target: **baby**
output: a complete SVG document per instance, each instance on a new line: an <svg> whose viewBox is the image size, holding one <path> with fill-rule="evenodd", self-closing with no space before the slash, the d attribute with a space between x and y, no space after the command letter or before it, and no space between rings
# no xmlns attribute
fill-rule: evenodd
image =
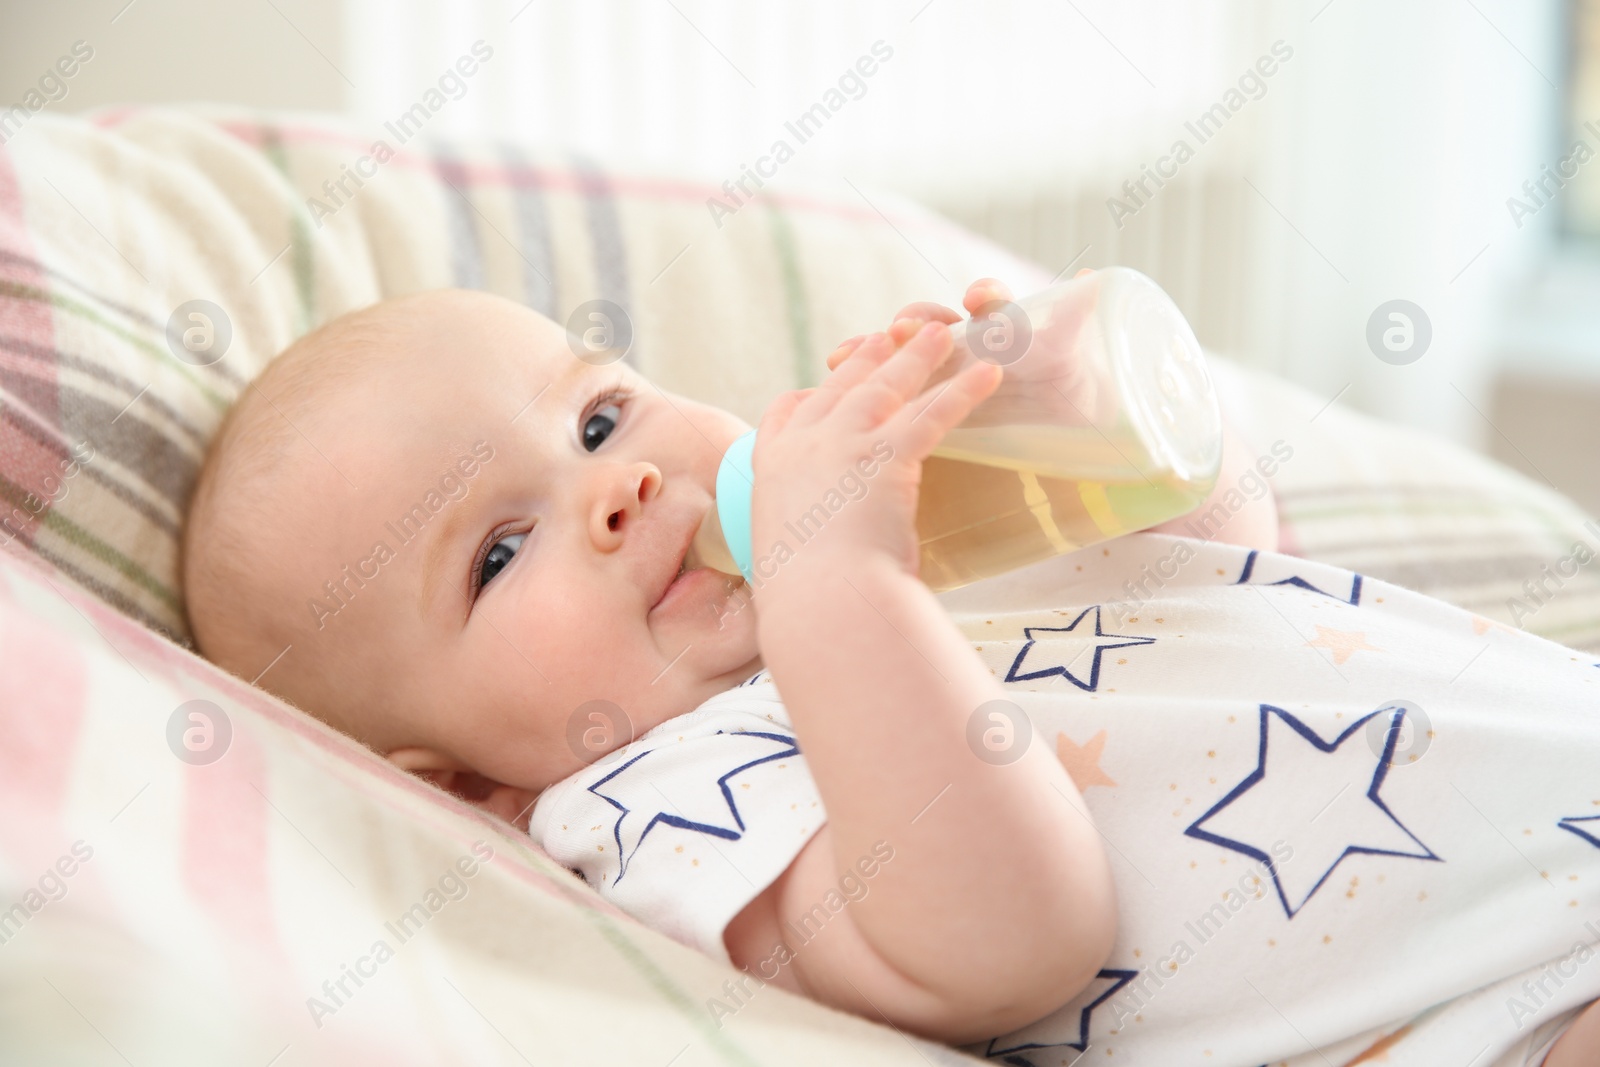
<svg viewBox="0 0 1600 1067"><path fill-rule="evenodd" d="M906 307L889 330L842 344L821 387L782 394L763 414L754 460L753 545L772 545L849 471L871 463L871 489L839 511L753 592L753 612L732 608L749 591L706 569L681 572L692 535L711 503L721 453L749 427L727 412L657 389L625 363L577 359L562 328L525 307L483 293L440 291L385 302L333 321L280 354L228 414L202 470L184 534L183 571L190 622L201 652L360 740L394 762L519 827L646 919L768 981L849 1011L954 1044L990 1039L1039 1021L1121 971L1106 967L1119 927L1108 850L1058 747L1021 744L1004 759L982 758L972 724L1016 725L980 714L1014 696L917 575L916 501L921 461L1000 381L1002 369L981 361L933 389L925 382L949 349L955 313L932 303ZM681 843L684 882L664 887L626 866L658 825L693 830L711 844L739 842L759 804L796 810L799 847L738 854L738 877L700 895ZM673 784L674 769L709 746L746 745L699 810ZM1255 550L1277 547L1271 495L1234 512L1219 537ZM640 794L620 789L629 768L659 766L653 817L623 827ZM1068 663L1059 674L1090 691L1109 642L1097 637L1092 668ZM1026 1049L1081 1048L1088 1037L990 1047L1026 1063ZM1218 493L1248 465L1230 433ZM969 310L1010 294L987 279L967 290ZM594 804L622 813L592 844L587 834ZM1251 551L1235 584L1266 582ZM734 775L760 764L772 773L754 790ZM1284 578L1271 591L1299 596L1317 582ZM850 905L806 924L844 886ZM1103 632L1085 613L1062 630ZM670 838L657 832L647 845L670 860Z"/></svg>

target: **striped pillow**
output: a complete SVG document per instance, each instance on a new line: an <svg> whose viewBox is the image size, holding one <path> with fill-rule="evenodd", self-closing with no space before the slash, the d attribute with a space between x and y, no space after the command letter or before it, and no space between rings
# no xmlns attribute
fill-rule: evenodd
<svg viewBox="0 0 1600 1067"><path fill-rule="evenodd" d="M159 637L11 548L0 555L0 943L0 1063L270 1064L611 1063L659 1064L978 1063L944 1049L754 982L620 913L536 849L525 835L410 776L356 743ZM746 983L729 1018L729 979Z"/></svg>
<svg viewBox="0 0 1600 1067"><path fill-rule="evenodd" d="M0 149L0 542L16 541L109 604L188 646L176 555L182 516L205 445L233 398L278 350L329 318L388 296L442 286L480 287L523 302L563 323L595 299L626 308L635 338L627 360L664 387L727 408L753 424L774 393L816 383L826 353L841 337L881 326L892 310L916 298L957 302L968 279L995 274L1023 293L1048 283L1046 272L914 205L887 195L796 190L713 213L706 202L724 194L710 183L608 171L582 160L543 158L514 143L411 141L386 154L370 137L333 118L272 117L235 110L119 109L84 119L41 114ZM1366 571L1576 647L1600 649L1600 579L1580 563L1600 541L1571 502L1494 463L1419 434L1383 426L1264 375L1235 371L1218 360L1234 419L1261 452L1281 438L1301 457L1276 472L1286 550ZM228 346L214 362L183 349L190 301L210 301L232 329Z"/></svg>
<svg viewBox="0 0 1600 1067"><path fill-rule="evenodd" d="M1492 640L1491 628L1514 626L1576 649L1600 654L1600 563L1600 525L1565 496L1494 461L1427 434L1378 421L1279 380L1242 372L1221 360L1213 361L1224 404L1244 437L1263 455L1278 441L1293 450L1292 458L1278 465L1273 484L1280 510L1282 551L1334 564L1432 595L1479 614L1478 631Z"/></svg>
<svg viewBox="0 0 1600 1067"><path fill-rule="evenodd" d="M627 310L635 336L627 360L662 387L725 407L753 423L773 393L817 382L828 350L842 337L880 326L899 305L931 297L957 303L967 279L993 273L1027 290L1049 279L1037 268L909 203L873 192L872 200L803 193L768 198L715 221L705 205L713 187L676 179L612 174L582 160L543 158L511 143L408 143L379 165L371 139L332 119L270 119L238 112L158 109L101 112L91 120L39 114L0 150L0 517L0 542L14 539L111 606L188 645L177 556L184 509L208 440L239 391L288 342L334 316L386 297L447 286L483 289L520 301L564 323L588 301L607 300ZM214 332L208 352L194 353L182 344L194 301L209 301Z"/></svg>

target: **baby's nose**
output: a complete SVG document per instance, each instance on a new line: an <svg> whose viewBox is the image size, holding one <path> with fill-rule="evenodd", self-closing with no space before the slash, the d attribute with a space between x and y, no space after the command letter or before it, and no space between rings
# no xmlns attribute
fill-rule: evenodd
<svg viewBox="0 0 1600 1067"><path fill-rule="evenodd" d="M632 521L637 521L645 504L659 493L662 482L661 472L653 464L641 462L629 465L613 476L603 493L598 512L604 518L604 532L599 534L603 540L611 540Z"/></svg>

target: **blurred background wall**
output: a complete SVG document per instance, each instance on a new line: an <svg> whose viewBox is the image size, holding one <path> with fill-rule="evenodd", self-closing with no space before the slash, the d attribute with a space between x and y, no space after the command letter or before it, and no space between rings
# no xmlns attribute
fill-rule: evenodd
<svg viewBox="0 0 1600 1067"><path fill-rule="evenodd" d="M777 139L865 56L876 56L874 74L846 83L847 103L771 177L769 188L800 182L902 191L1058 271L1125 263L1150 273L1174 295L1208 348L1291 378L1320 395L1478 447L1600 509L1600 255L1600 0L821 0L741 5L728 0L93 0L67 5L0 0L0 109L38 89L59 109L201 100L349 113L377 127L399 116L480 38L495 54L428 126L427 137L511 136L640 168L690 174L719 184L759 165ZM71 79L48 81L52 66L82 41L94 52ZM955 302L961 279L948 286L929 270L929 296Z"/></svg>

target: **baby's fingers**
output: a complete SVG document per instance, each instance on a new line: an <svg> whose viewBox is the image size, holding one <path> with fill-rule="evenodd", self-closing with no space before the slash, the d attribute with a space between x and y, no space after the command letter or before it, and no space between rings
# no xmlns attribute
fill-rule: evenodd
<svg viewBox="0 0 1600 1067"><path fill-rule="evenodd" d="M827 357L826 362L827 369L834 370L865 340L868 335L862 334L847 339L843 342Z"/></svg>
<svg viewBox="0 0 1600 1067"><path fill-rule="evenodd" d="M925 321L937 321L952 325L960 321L961 317L958 313L943 305L930 301L919 301L906 305L896 314L888 332L897 346L906 342ZM826 364L831 371L843 363L860 345L867 335L858 335L844 341L827 357Z"/></svg>
<svg viewBox="0 0 1600 1067"><path fill-rule="evenodd" d="M784 392L773 400L764 413L758 425L758 439L768 440L783 429L801 403L815 393L815 388Z"/></svg>
<svg viewBox="0 0 1600 1067"><path fill-rule="evenodd" d="M825 415L842 397L891 357L896 345L887 334L875 333L866 337L855 347L847 360L830 374L815 391L819 399L808 406L804 416L808 420Z"/></svg>
<svg viewBox="0 0 1600 1067"><path fill-rule="evenodd" d="M991 395L1004 377L1004 369L997 365L975 360L958 374L928 389L907 406L900 444L909 454L919 460L925 459L949 431L962 423L974 409Z"/></svg>
<svg viewBox="0 0 1600 1067"><path fill-rule="evenodd" d="M963 305L973 316L987 304L994 301L1011 301L1013 298L1011 290L1002 282L993 278L983 278L974 282L969 286L963 299Z"/></svg>
<svg viewBox="0 0 1600 1067"><path fill-rule="evenodd" d="M878 367L841 402L841 408L849 403L867 424L875 425L892 416L919 392L936 366L949 355L954 341L949 329L944 323L927 323L916 335Z"/></svg>
<svg viewBox="0 0 1600 1067"><path fill-rule="evenodd" d="M894 315L895 320L908 319L917 319L942 322L951 326L962 319L959 313L941 304L931 301L918 301L907 305Z"/></svg>

